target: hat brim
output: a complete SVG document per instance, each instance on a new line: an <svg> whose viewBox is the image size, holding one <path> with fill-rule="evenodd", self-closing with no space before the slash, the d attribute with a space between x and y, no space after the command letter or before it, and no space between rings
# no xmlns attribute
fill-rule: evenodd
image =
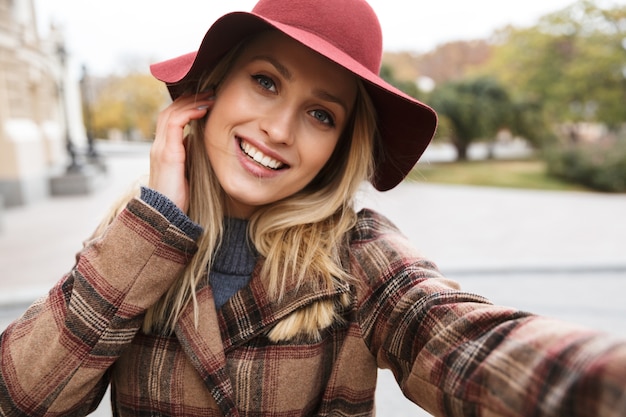
<svg viewBox="0 0 626 417"><path fill-rule="evenodd" d="M377 126L380 134L382 147L375 156L375 171L372 183L377 190L386 191L398 185L410 171L421 156L433 137L437 124L437 117L434 110L391 85L347 54L330 43L312 33L246 12L233 12L223 16L215 22L207 32L197 52L189 53L175 58L151 65L150 69L153 76L166 84L172 98L175 99L184 92L193 88L204 72L214 66L224 54L248 36L272 28L277 29L346 69L362 79L377 112Z"/></svg>

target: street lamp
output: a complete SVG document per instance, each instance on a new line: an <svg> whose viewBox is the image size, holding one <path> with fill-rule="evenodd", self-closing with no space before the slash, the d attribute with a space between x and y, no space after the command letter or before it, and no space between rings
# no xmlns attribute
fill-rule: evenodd
<svg viewBox="0 0 626 417"><path fill-rule="evenodd" d="M92 97L90 93L90 88L88 71L86 65L82 65L82 75L80 81L80 88L82 100L82 108L88 146L87 152L87 156L90 162L95 163L99 163L99 156L95 148L93 131L92 116Z"/></svg>
<svg viewBox="0 0 626 417"><path fill-rule="evenodd" d="M67 173L82 171L82 166L78 163L75 147L71 137L69 122L69 116L68 105L66 95L65 77L66 73L67 52L63 43L59 43L56 50L60 63L61 75L59 81L59 92L61 99L64 120L65 140L66 150L70 159L70 163L67 168Z"/></svg>

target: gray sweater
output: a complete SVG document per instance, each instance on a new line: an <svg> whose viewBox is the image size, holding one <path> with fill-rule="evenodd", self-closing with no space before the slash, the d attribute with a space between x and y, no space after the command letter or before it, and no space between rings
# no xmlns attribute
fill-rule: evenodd
<svg viewBox="0 0 626 417"><path fill-rule="evenodd" d="M244 219L224 218L224 237L220 246L216 252L211 270L209 272L209 280L212 288L217 310L221 308L237 291L247 285L256 264L257 253L249 239L247 233L248 221ZM174 204L166 196L146 187L141 188L141 199L156 209L171 222L193 239L197 239L202 234L202 228L193 222Z"/></svg>

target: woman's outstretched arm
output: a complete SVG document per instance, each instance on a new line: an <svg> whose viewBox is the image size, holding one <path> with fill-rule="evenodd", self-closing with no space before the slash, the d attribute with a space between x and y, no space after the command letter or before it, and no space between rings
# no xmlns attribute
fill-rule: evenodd
<svg viewBox="0 0 626 417"><path fill-rule="evenodd" d="M433 264L423 258L387 220L378 215L370 213L361 217L369 217L351 245L352 269L366 285L360 294L359 307L363 337L381 367L391 369L402 390L407 397L436 416L519 416L622 417L626 410L626 340L561 321L524 312L508 307L494 306L481 296L461 291L457 284L444 278Z"/></svg>

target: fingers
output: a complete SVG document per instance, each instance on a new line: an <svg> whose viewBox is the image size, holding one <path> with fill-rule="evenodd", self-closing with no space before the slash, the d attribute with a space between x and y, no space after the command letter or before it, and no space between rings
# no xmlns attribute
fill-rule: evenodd
<svg viewBox="0 0 626 417"><path fill-rule="evenodd" d="M185 96L176 100L160 113L157 122L157 127L155 139L155 143L158 150L162 146L168 147L169 150L173 151L182 146L183 131L185 127L191 120L201 118L207 113L213 102L213 97L209 92L204 94L195 96Z"/></svg>
<svg viewBox="0 0 626 417"><path fill-rule="evenodd" d="M188 186L185 174L186 147L184 135L185 126L192 120L204 117L210 109L214 101L212 94L208 92L192 96L184 96L177 99L159 114L154 142L150 152L150 173L149 186L168 197L183 211L187 211L188 201Z"/></svg>

